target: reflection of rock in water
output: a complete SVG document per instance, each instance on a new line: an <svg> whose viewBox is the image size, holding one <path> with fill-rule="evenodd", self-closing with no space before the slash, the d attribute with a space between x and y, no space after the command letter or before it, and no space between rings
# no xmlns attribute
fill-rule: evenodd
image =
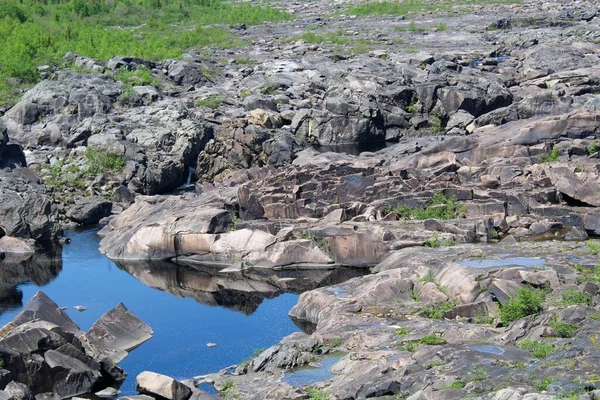
<svg viewBox="0 0 600 400"><path fill-rule="evenodd" d="M37 286L42 286L47 284L56 278L62 269L61 248L58 246L45 249L24 260L17 260L8 256L4 261L0 261L0 314L12 310L22 307L23 293L18 289L18 285L31 282Z"/></svg>
<svg viewBox="0 0 600 400"><path fill-rule="evenodd" d="M255 311L264 299L271 299L285 292L299 293L319 287L339 283L364 274L365 270L346 268L318 269L302 270L249 270L229 272L223 272L218 268L196 264L180 265L168 262L120 262L116 264L121 268L126 271L148 286L182 297L192 298L201 303L213 306L221 306L241 312L248 315Z"/></svg>

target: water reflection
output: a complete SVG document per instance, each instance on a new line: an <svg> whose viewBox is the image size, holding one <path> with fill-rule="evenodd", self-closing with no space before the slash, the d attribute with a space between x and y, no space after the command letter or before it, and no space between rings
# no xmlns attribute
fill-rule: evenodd
<svg viewBox="0 0 600 400"><path fill-rule="evenodd" d="M62 263L61 254L62 250L60 246L49 247L31 256L21 256L7 255L6 259L0 261L0 315L6 312L18 309L23 306L23 294L22 290L19 286L26 284L33 284L36 286L45 286L56 278L62 269Z"/></svg>
<svg viewBox="0 0 600 400"><path fill-rule="evenodd" d="M299 293L319 287L333 285L364 274L364 270L340 267L328 269L299 269L274 271L265 269L231 271L204 265L192 263L184 265L179 265L164 261L158 262L120 262L116 265L146 285L159 290L173 294L178 297L191 298L203 304L213 306L220 306L250 315L256 311L264 299L271 299L285 292Z"/></svg>

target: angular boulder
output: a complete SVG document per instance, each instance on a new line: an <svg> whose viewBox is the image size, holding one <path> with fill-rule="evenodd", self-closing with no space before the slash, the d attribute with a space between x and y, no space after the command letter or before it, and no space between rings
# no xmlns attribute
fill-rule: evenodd
<svg viewBox="0 0 600 400"><path fill-rule="evenodd" d="M192 390L187 386L180 382L170 377L156 373L147 371L145 371L136 376L136 388L139 392L161 397L170 400L186 400L190 398L192 394Z"/></svg>

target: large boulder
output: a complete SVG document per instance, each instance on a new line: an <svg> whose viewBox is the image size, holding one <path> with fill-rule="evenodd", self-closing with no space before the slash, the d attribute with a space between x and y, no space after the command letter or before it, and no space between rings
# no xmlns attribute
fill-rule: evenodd
<svg viewBox="0 0 600 400"><path fill-rule="evenodd" d="M112 208L112 202L111 202L100 196L93 196L91 197L84 197L79 199L74 205L70 207L67 213L68 218L77 223L83 225L93 225L98 223L102 219L110 215Z"/></svg>
<svg viewBox="0 0 600 400"><path fill-rule="evenodd" d="M141 393L145 393L169 400L186 400L190 398L192 394L192 390L187 386L180 382L170 377L163 375L147 371L145 371L136 376L136 389Z"/></svg>

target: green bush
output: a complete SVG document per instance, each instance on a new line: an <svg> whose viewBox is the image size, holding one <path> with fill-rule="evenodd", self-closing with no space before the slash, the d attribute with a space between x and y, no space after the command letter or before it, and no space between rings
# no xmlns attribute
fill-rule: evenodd
<svg viewBox="0 0 600 400"><path fill-rule="evenodd" d="M578 325L573 323L565 322L558 321L558 317L555 315L549 320L549 326L553 328L555 337L566 338L571 338L579 327Z"/></svg>
<svg viewBox="0 0 600 400"><path fill-rule="evenodd" d="M197 99L196 102L196 106L199 107L205 107L213 109L216 109L223 104L225 100L225 96L213 94L206 98L202 99Z"/></svg>
<svg viewBox="0 0 600 400"><path fill-rule="evenodd" d="M538 157L538 163L541 163L554 162L559 160L559 152L558 150L555 146L550 153L543 154Z"/></svg>
<svg viewBox="0 0 600 400"><path fill-rule="evenodd" d="M518 341L517 346L530 353L535 357L539 359L545 359L556 351L555 345L547 344L539 341L528 339Z"/></svg>
<svg viewBox="0 0 600 400"><path fill-rule="evenodd" d="M420 344L431 345L442 345L448 343L441 336L434 334L429 334L420 339L419 342Z"/></svg>
<svg viewBox="0 0 600 400"><path fill-rule="evenodd" d="M542 309L542 304L545 298L545 293L540 290L536 290L528 288L520 288L515 296L501 306L500 313L500 318L503 324L507 325L526 316L539 313Z"/></svg>
<svg viewBox="0 0 600 400"><path fill-rule="evenodd" d="M429 305L421 309L421 314L427 318L441 320L445 319L445 313L451 310L456 305L452 302L447 302L439 304Z"/></svg>
<svg viewBox="0 0 600 400"><path fill-rule="evenodd" d="M593 296L590 294L581 292L577 289L568 289L562 293L561 300L557 304L558 306L562 306L566 307L572 305L580 304L582 305L593 306Z"/></svg>
<svg viewBox="0 0 600 400"><path fill-rule="evenodd" d="M440 191L437 191L427 203L425 208L416 208L403 205L397 205L393 211L402 219L421 220L432 219L445 220L462 217L466 216L466 206L457 202L456 195L448 198Z"/></svg>
<svg viewBox="0 0 600 400"><path fill-rule="evenodd" d="M125 161L122 156L110 153L105 151L95 150L91 148L86 148L84 155L84 161L87 167L86 174L89 176L104 174L110 176L117 174L125 167Z"/></svg>
<svg viewBox="0 0 600 400"><path fill-rule="evenodd" d="M553 380L550 376L546 378L541 380L535 380L531 383L533 387L536 392L542 392L546 390L547 390L548 386L553 382Z"/></svg>
<svg viewBox="0 0 600 400"><path fill-rule="evenodd" d="M586 242L586 246L592 255L598 255L600 252L600 243L594 241L588 240Z"/></svg>
<svg viewBox="0 0 600 400"><path fill-rule="evenodd" d="M330 400L331 398L329 395L320 390L309 388L307 391L311 400Z"/></svg>

